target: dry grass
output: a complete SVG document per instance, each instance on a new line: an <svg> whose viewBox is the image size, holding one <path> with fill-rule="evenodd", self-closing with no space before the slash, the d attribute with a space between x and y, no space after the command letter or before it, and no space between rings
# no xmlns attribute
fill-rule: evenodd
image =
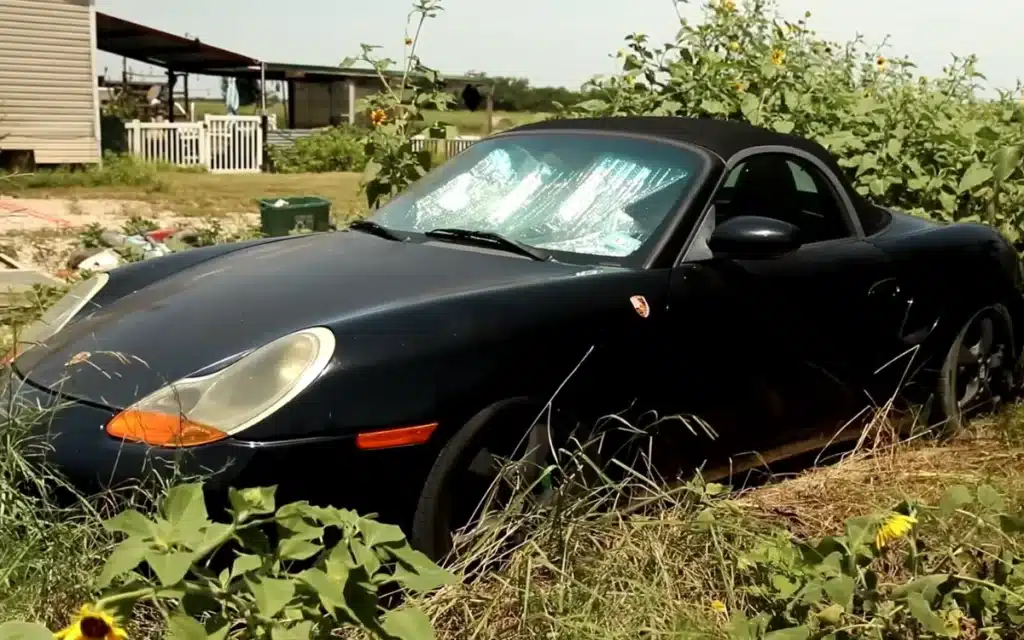
<svg viewBox="0 0 1024 640"><path fill-rule="evenodd" d="M203 217L258 212L257 200L264 198L304 195L316 195L332 200L334 214L340 221L364 213L367 207L359 191L359 174L348 173L299 174L217 174L168 171L159 175L159 187L119 185L99 186L46 186L16 189L12 193L27 198L113 199L146 202L157 208L173 211L181 215Z"/></svg>
<svg viewBox="0 0 1024 640"><path fill-rule="evenodd" d="M883 437L833 465L818 467L729 495L726 500L709 500L699 480L673 493L663 493L644 511L588 508L568 514L546 513L531 525L531 535L507 557L503 569L439 593L424 604L433 616L440 639L599 638L605 639L727 637L728 617L712 610L711 602L743 603L737 585L740 558L758 543L774 536L810 539L840 534L847 518L889 510L904 500L935 504L944 490L955 483L973 487L987 483L999 487L1016 507L1024 504L1024 452L1018 437L1024 411L1014 407L992 421L979 423L973 433L946 444L927 439L886 444ZM714 513L714 528L703 525L701 512Z"/></svg>
<svg viewBox="0 0 1024 640"><path fill-rule="evenodd" d="M905 445L881 455L856 456L835 466L817 468L792 479L746 492L739 497L738 503L767 518L774 519L802 538L837 534L846 520L857 515L888 508L903 499L912 499L930 503L936 502L945 488L955 484L973 485L994 482L1015 493L1024 494L1024 449L1004 447L999 439L986 437L961 440L945 446Z"/></svg>

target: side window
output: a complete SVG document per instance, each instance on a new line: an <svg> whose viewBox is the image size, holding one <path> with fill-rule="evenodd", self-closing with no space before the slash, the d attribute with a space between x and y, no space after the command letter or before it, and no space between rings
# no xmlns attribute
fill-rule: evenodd
<svg viewBox="0 0 1024 640"><path fill-rule="evenodd" d="M805 244L837 239L853 235L830 183L817 167L801 158L780 153L753 156L743 161L731 170L715 199L717 224L737 215L756 215L776 218L800 227Z"/></svg>
<svg viewBox="0 0 1024 640"><path fill-rule="evenodd" d="M803 193L817 194L818 190L813 177L807 171L791 160L786 160L787 164L793 175L797 190Z"/></svg>
<svg viewBox="0 0 1024 640"><path fill-rule="evenodd" d="M702 222L682 261L690 262L709 258L711 254L705 243L716 225L738 215L755 215L779 219L800 227L803 244L839 239L853 235L831 184L816 166L799 157L781 153L767 153L753 156L741 162L730 171L713 200L715 216Z"/></svg>

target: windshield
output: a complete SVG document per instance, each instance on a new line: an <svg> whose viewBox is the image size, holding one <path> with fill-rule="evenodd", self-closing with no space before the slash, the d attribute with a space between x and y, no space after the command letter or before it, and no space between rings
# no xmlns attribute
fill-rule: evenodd
<svg viewBox="0 0 1024 640"><path fill-rule="evenodd" d="M494 232L538 249L624 259L639 250L657 231L693 186L704 159L698 153L663 143L615 136L588 134L531 134L486 139L477 143L419 181L379 210L372 220L396 230L422 233L442 227Z"/></svg>

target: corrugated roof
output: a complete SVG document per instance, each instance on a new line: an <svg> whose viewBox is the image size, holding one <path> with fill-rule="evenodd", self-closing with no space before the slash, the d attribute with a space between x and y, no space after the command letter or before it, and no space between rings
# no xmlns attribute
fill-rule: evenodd
<svg viewBox="0 0 1024 640"><path fill-rule="evenodd" d="M348 77L378 77L378 72L372 68L348 67L298 64L274 62L266 62L266 78L275 80L335 77L343 78ZM448 83L469 83L485 85L490 82L490 78L473 76L440 74L442 78ZM383 73L386 77L402 77L402 71L391 70Z"/></svg>
<svg viewBox="0 0 1024 640"><path fill-rule="evenodd" d="M261 64L257 59L204 43L197 39L190 39L119 18L97 11L97 46L100 50L182 72L202 73L216 75L227 69L243 68Z"/></svg>
<svg viewBox="0 0 1024 640"><path fill-rule="evenodd" d="M190 39L97 11L97 46L100 50L181 72L230 76L260 76L261 60L204 43L197 39ZM375 69L334 66L265 62L267 80L347 78L351 77L377 77ZM469 76L449 76L441 75L449 83L489 84L489 79ZM400 76L401 72L392 71L384 74L391 77Z"/></svg>

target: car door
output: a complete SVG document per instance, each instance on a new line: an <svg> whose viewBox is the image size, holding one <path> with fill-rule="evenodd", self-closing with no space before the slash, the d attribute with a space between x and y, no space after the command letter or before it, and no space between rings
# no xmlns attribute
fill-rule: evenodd
<svg viewBox="0 0 1024 640"><path fill-rule="evenodd" d="M691 411L707 419L731 453L766 449L786 442L834 431L870 401L864 390L879 357L872 340L883 328L866 303L870 293L892 276L884 253L865 241L850 209L837 190L841 185L821 162L806 154L773 150L734 161L725 180L671 277L670 296L672 336L668 351L685 375L674 380L675 390L666 389L667 410ZM803 246L788 254L770 259L733 259L713 256L705 243L716 225L737 215L755 215L785 220L801 228Z"/></svg>

